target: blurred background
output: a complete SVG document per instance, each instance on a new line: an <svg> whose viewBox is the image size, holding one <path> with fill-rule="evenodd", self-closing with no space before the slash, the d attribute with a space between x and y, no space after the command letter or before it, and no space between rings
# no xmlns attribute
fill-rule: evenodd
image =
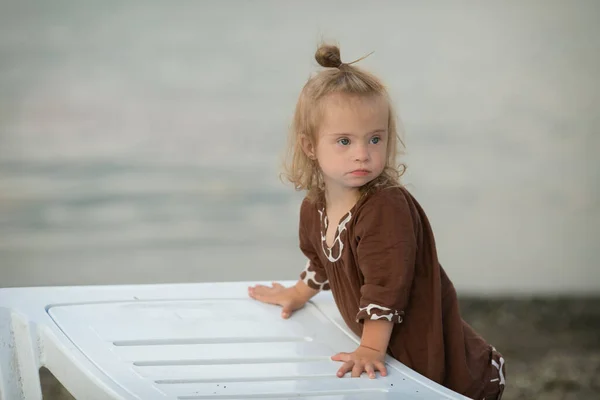
<svg viewBox="0 0 600 400"><path fill-rule="evenodd" d="M279 180L280 164L296 99L305 81L319 69L313 55L321 39L339 43L343 60L350 61L375 51L358 65L379 75L388 85L403 124L408 168L404 181L426 210L436 235L440 258L460 294L464 317L507 357L508 387L504 398L587 399L600 397L600 157L600 33L598 1L418 2L292 1L48 2L0 0L0 287L24 286L296 279L304 264L297 240L298 207L303 195ZM69 399L64 389L45 372L45 398Z"/></svg>

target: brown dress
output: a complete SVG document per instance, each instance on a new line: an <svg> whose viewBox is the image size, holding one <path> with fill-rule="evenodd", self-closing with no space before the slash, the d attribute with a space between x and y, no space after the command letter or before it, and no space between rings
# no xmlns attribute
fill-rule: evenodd
<svg viewBox="0 0 600 400"><path fill-rule="evenodd" d="M438 261L433 232L425 213L411 194L403 187L379 188L362 198L338 221L329 221L323 203L312 203L305 199L301 205L299 230L300 248L309 261L299 277L310 287L321 290L331 290L337 306L348 327L360 337L364 319L386 319L394 323L388 349L390 355L412 369L434 381L473 399L499 398L504 388L504 361L500 354L461 319L455 288ZM327 225L332 222L338 223L334 244L330 249L326 242Z"/></svg>

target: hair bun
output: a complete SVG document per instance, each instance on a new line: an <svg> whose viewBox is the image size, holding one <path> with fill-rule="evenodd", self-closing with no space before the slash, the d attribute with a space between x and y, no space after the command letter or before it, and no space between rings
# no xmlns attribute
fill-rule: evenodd
<svg viewBox="0 0 600 400"><path fill-rule="evenodd" d="M315 54L315 58L318 63L322 66L328 68L339 68L343 65L340 55L340 51L338 47L333 45L321 45L317 50Z"/></svg>

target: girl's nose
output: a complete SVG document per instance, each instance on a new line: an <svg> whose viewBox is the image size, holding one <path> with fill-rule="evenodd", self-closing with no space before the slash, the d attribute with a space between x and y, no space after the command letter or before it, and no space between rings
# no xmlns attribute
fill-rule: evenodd
<svg viewBox="0 0 600 400"><path fill-rule="evenodd" d="M357 145L354 156L356 161L365 162L363 161L368 161L369 157L369 153L367 147L368 146L361 145Z"/></svg>

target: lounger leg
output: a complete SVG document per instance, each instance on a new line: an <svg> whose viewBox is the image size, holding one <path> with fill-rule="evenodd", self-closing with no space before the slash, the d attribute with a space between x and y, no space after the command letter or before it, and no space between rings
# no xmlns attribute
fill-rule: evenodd
<svg viewBox="0 0 600 400"><path fill-rule="evenodd" d="M37 357L28 321L6 308L0 307L0 400L16 400L21 399L42 400L42 396Z"/></svg>

